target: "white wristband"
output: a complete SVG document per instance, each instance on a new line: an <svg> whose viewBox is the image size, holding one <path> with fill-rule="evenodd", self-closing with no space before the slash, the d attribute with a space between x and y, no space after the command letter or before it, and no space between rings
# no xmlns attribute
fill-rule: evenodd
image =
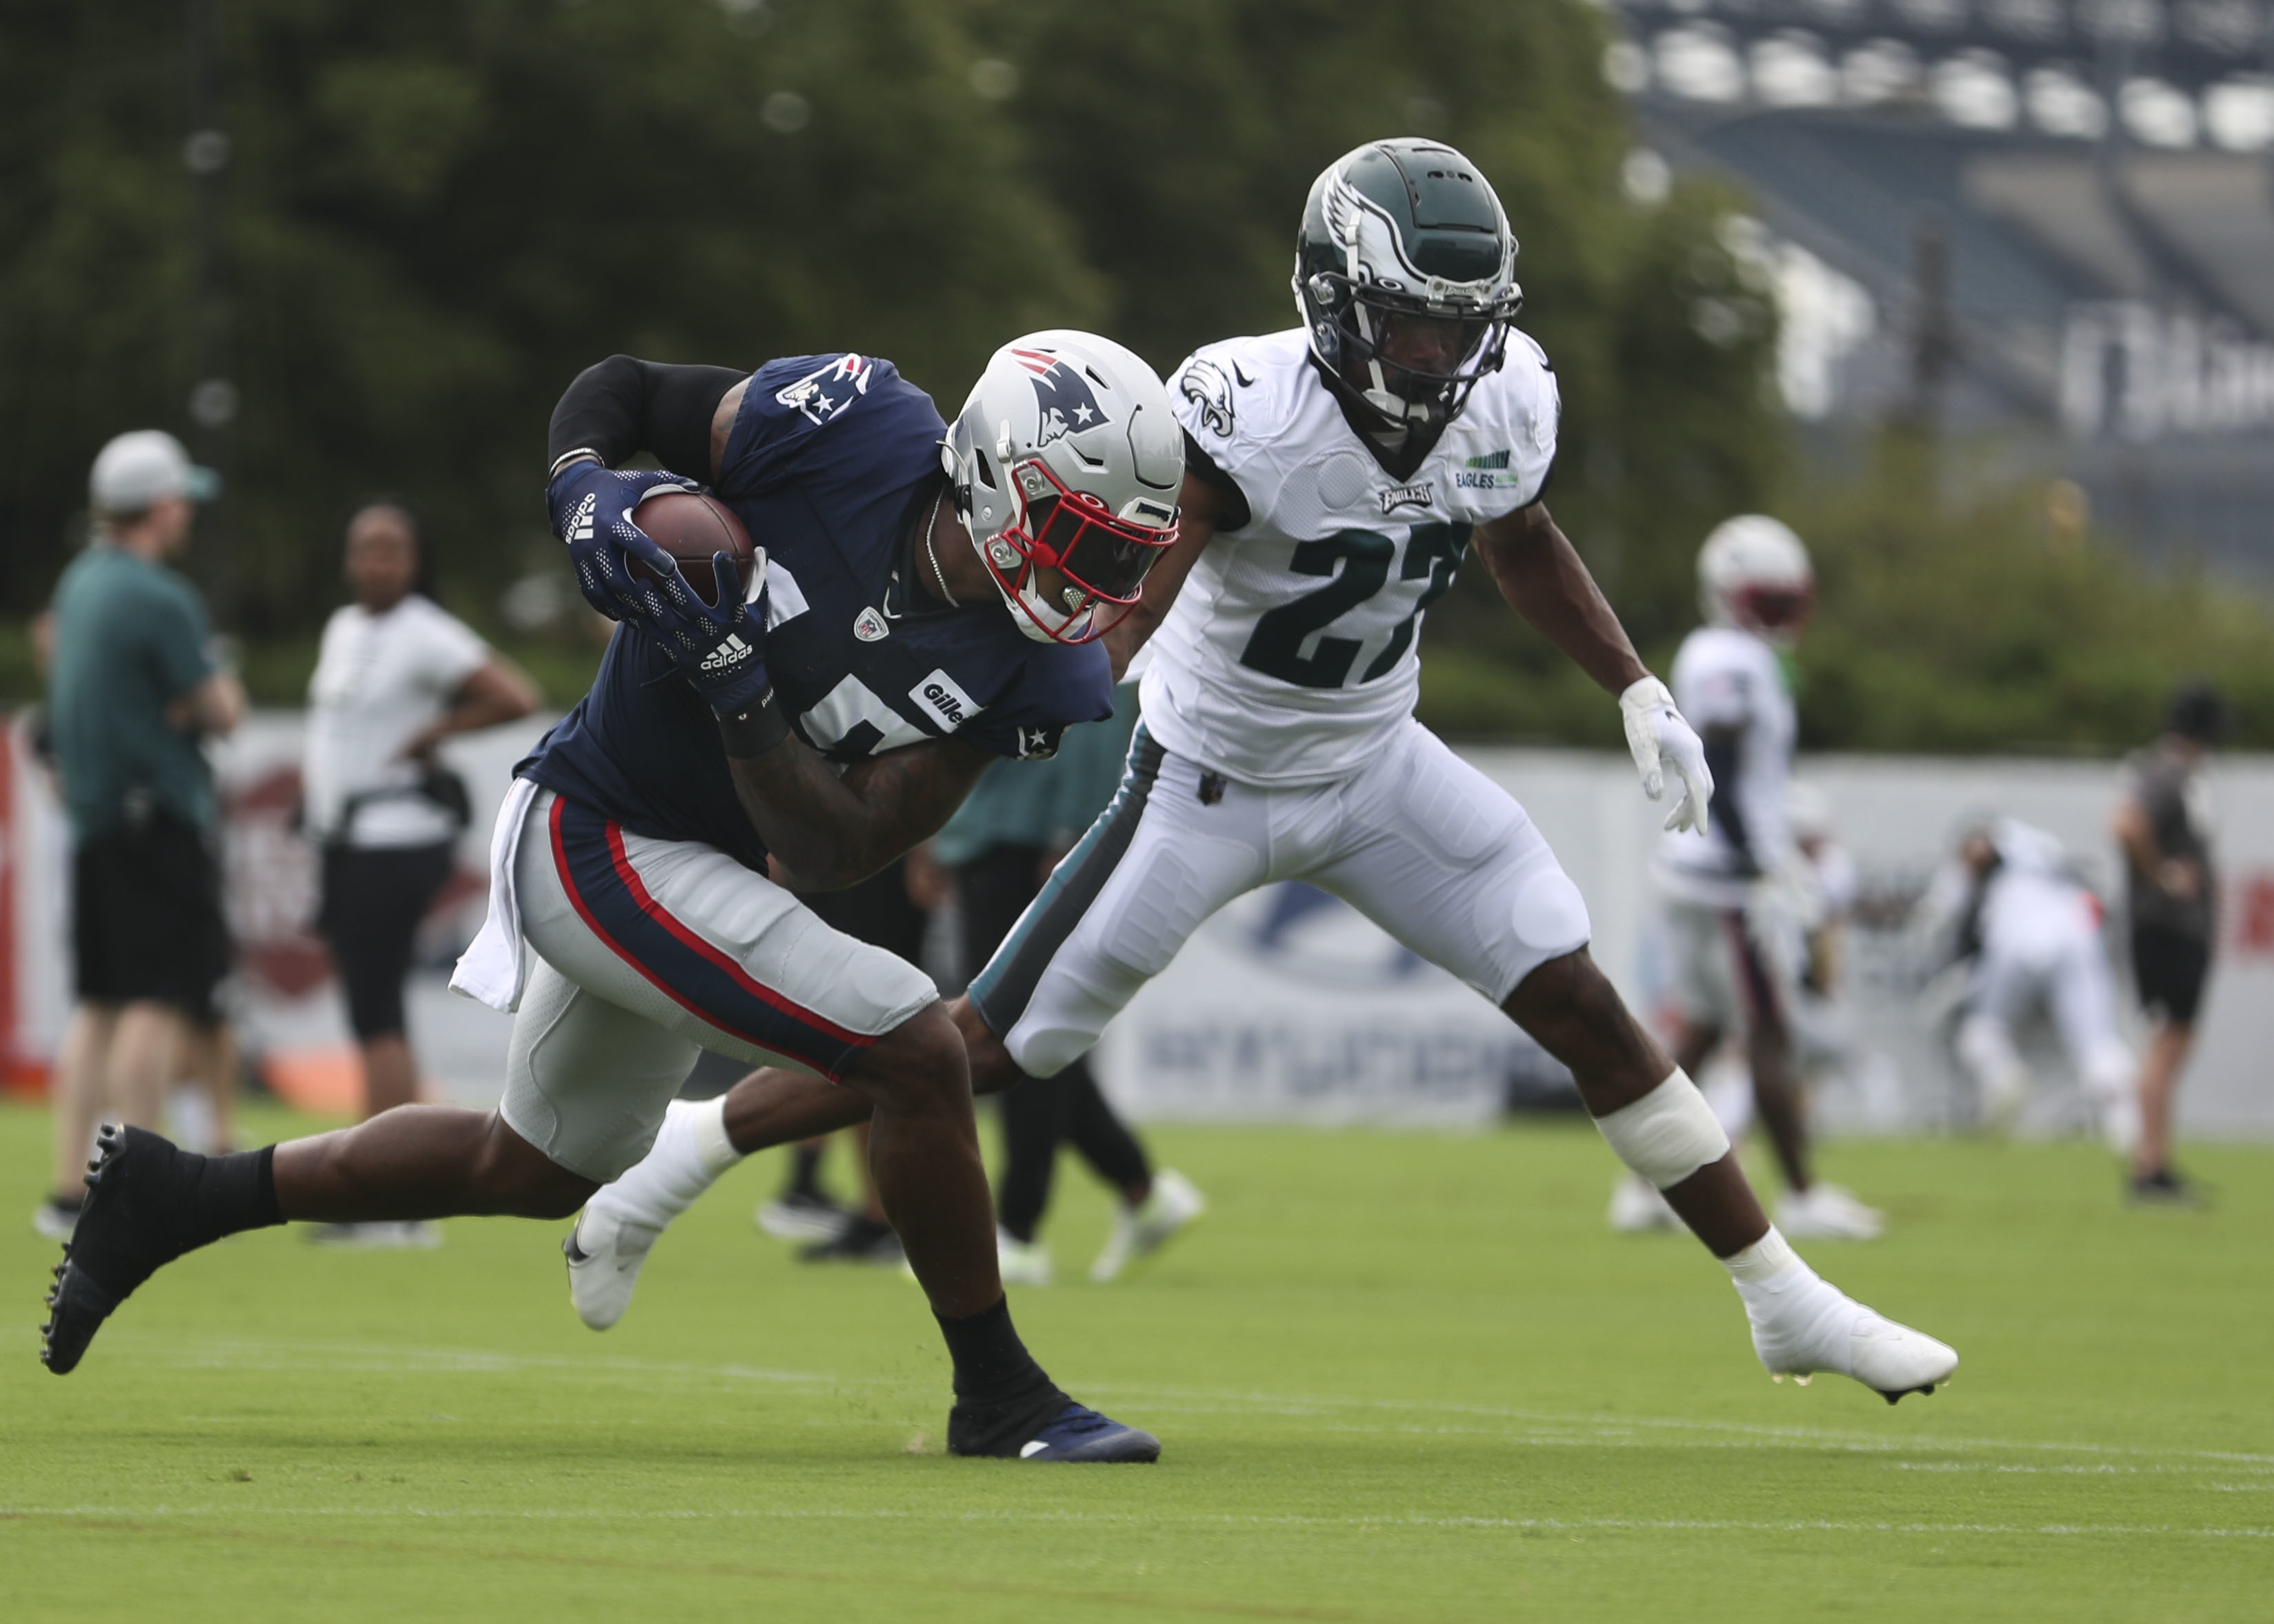
<svg viewBox="0 0 2274 1624"><path fill-rule="evenodd" d="M1679 1067L1639 1100L1596 1119L1596 1124L1622 1162L1663 1192L1729 1154L1730 1142L1701 1093Z"/></svg>

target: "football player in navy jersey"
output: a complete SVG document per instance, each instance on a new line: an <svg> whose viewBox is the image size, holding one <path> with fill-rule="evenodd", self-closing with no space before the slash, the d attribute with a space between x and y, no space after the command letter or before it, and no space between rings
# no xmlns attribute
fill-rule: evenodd
<svg viewBox="0 0 2274 1624"><path fill-rule="evenodd" d="M195 1156L141 1129L104 1129L78 1230L57 1271L41 1357L59 1375L75 1367L102 1320L157 1267L224 1235L289 1220L345 1222L493 1214L561 1218L672 1135L701 1163L732 1156L720 1112L666 1112L700 1049L820 1075L862 1099L878 1191L941 1326L955 1366L950 1451L1040 1461L1151 1461L1159 1442L1069 1400L1023 1348L1005 1305L963 1043L930 980L907 962L830 929L792 893L852 884L936 831L993 759L1050 755L1064 726L1111 714L1111 674L1100 637L1135 602L1144 573L1176 537L1182 436L1160 379L1131 351L1084 333L1043 332L995 355L953 429L889 362L847 353L776 361L754 374L613 357L580 374L554 410L548 506L587 599L621 622L591 692L520 766L493 840L491 914L453 986L517 1016L500 1109L404 1106L351 1129L230 1156ZM620 472L637 453L704 477L760 549L743 584L722 552L705 597L635 522L642 499L697 486L685 472ZM633 1223L589 1211L565 1244L580 1307L592 1320L645 1254Z"/></svg>

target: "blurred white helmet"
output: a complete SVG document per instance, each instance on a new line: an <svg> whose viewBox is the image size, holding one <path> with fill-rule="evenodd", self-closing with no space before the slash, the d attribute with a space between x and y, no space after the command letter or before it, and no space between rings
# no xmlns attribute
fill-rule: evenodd
<svg viewBox="0 0 2274 1624"><path fill-rule="evenodd" d="M1141 358L1118 343L1087 333L1053 329L1030 335L997 350L950 429L942 450L956 506L987 568L1025 634L1037 641L1081 643L1103 635L1138 601L1144 575L1177 536L1178 504L1183 477L1183 435L1161 380Z"/></svg>
<svg viewBox="0 0 2274 1624"><path fill-rule="evenodd" d="M1834 819L1830 798L1820 787L1811 782L1794 778L1788 783L1785 796L1785 808L1788 824L1796 841L1827 840L1834 835Z"/></svg>
<svg viewBox="0 0 2274 1624"><path fill-rule="evenodd" d="M1711 625L1743 628L1782 647L1794 640L1813 605L1814 577L1806 548L1796 533L1778 520L1762 515L1746 515L1727 520L1708 535L1698 560L1701 610Z"/></svg>

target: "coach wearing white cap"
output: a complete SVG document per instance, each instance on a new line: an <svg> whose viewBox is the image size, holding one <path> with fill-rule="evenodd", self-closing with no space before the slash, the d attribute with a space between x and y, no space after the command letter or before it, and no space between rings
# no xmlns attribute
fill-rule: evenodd
<svg viewBox="0 0 2274 1624"><path fill-rule="evenodd" d="M166 565L187 545L195 504L217 493L217 477L194 465L172 435L147 429L117 436L100 451L89 477L95 536L65 570L56 591L49 711L75 847L72 889L77 1004L56 1071L55 1186L36 1222L44 1234L67 1234L85 1191L80 1177L98 1117L155 1127L168 1083L196 1040L217 1028L213 996L229 959L213 837L217 806L202 737L232 731L244 713L244 693L216 656L205 606L192 583Z"/></svg>

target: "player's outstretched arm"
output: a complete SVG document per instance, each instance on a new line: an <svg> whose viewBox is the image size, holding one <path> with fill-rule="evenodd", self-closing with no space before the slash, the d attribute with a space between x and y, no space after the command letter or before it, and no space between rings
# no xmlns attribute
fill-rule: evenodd
<svg viewBox="0 0 2274 1624"><path fill-rule="evenodd" d="M937 831L996 757L960 740L946 739L892 749L839 772L802 741L792 736L754 755L739 755L731 724L727 728L730 768L742 808L776 861L779 879L794 891L837 890L867 878Z"/></svg>
<svg viewBox="0 0 2274 1624"><path fill-rule="evenodd" d="M1505 598L1517 613L1609 693L1619 694L1649 674L1616 616L1570 542L1554 521L1543 501L1477 527L1472 542Z"/></svg>
<svg viewBox="0 0 2274 1624"><path fill-rule="evenodd" d="M1139 602L1103 637L1117 684L1133 658L1170 611L1187 575L1220 528L1229 528L1226 493L1200 474L1187 470L1179 497L1178 538L1145 575Z"/></svg>
<svg viewBox="0 0 2274 1624"><path fill-rule="evenodd" d="M1665 825L1704 831L1713 785L1701 741L1678 712L1664 684L1648 672L1595 581L1542 502L1536 502L1476 529L1473 543L1510 605L1607 690L1618 695L1627 739L1647 795L1660 800L1669 770L1679 781L1683 792Z"/></svg>

